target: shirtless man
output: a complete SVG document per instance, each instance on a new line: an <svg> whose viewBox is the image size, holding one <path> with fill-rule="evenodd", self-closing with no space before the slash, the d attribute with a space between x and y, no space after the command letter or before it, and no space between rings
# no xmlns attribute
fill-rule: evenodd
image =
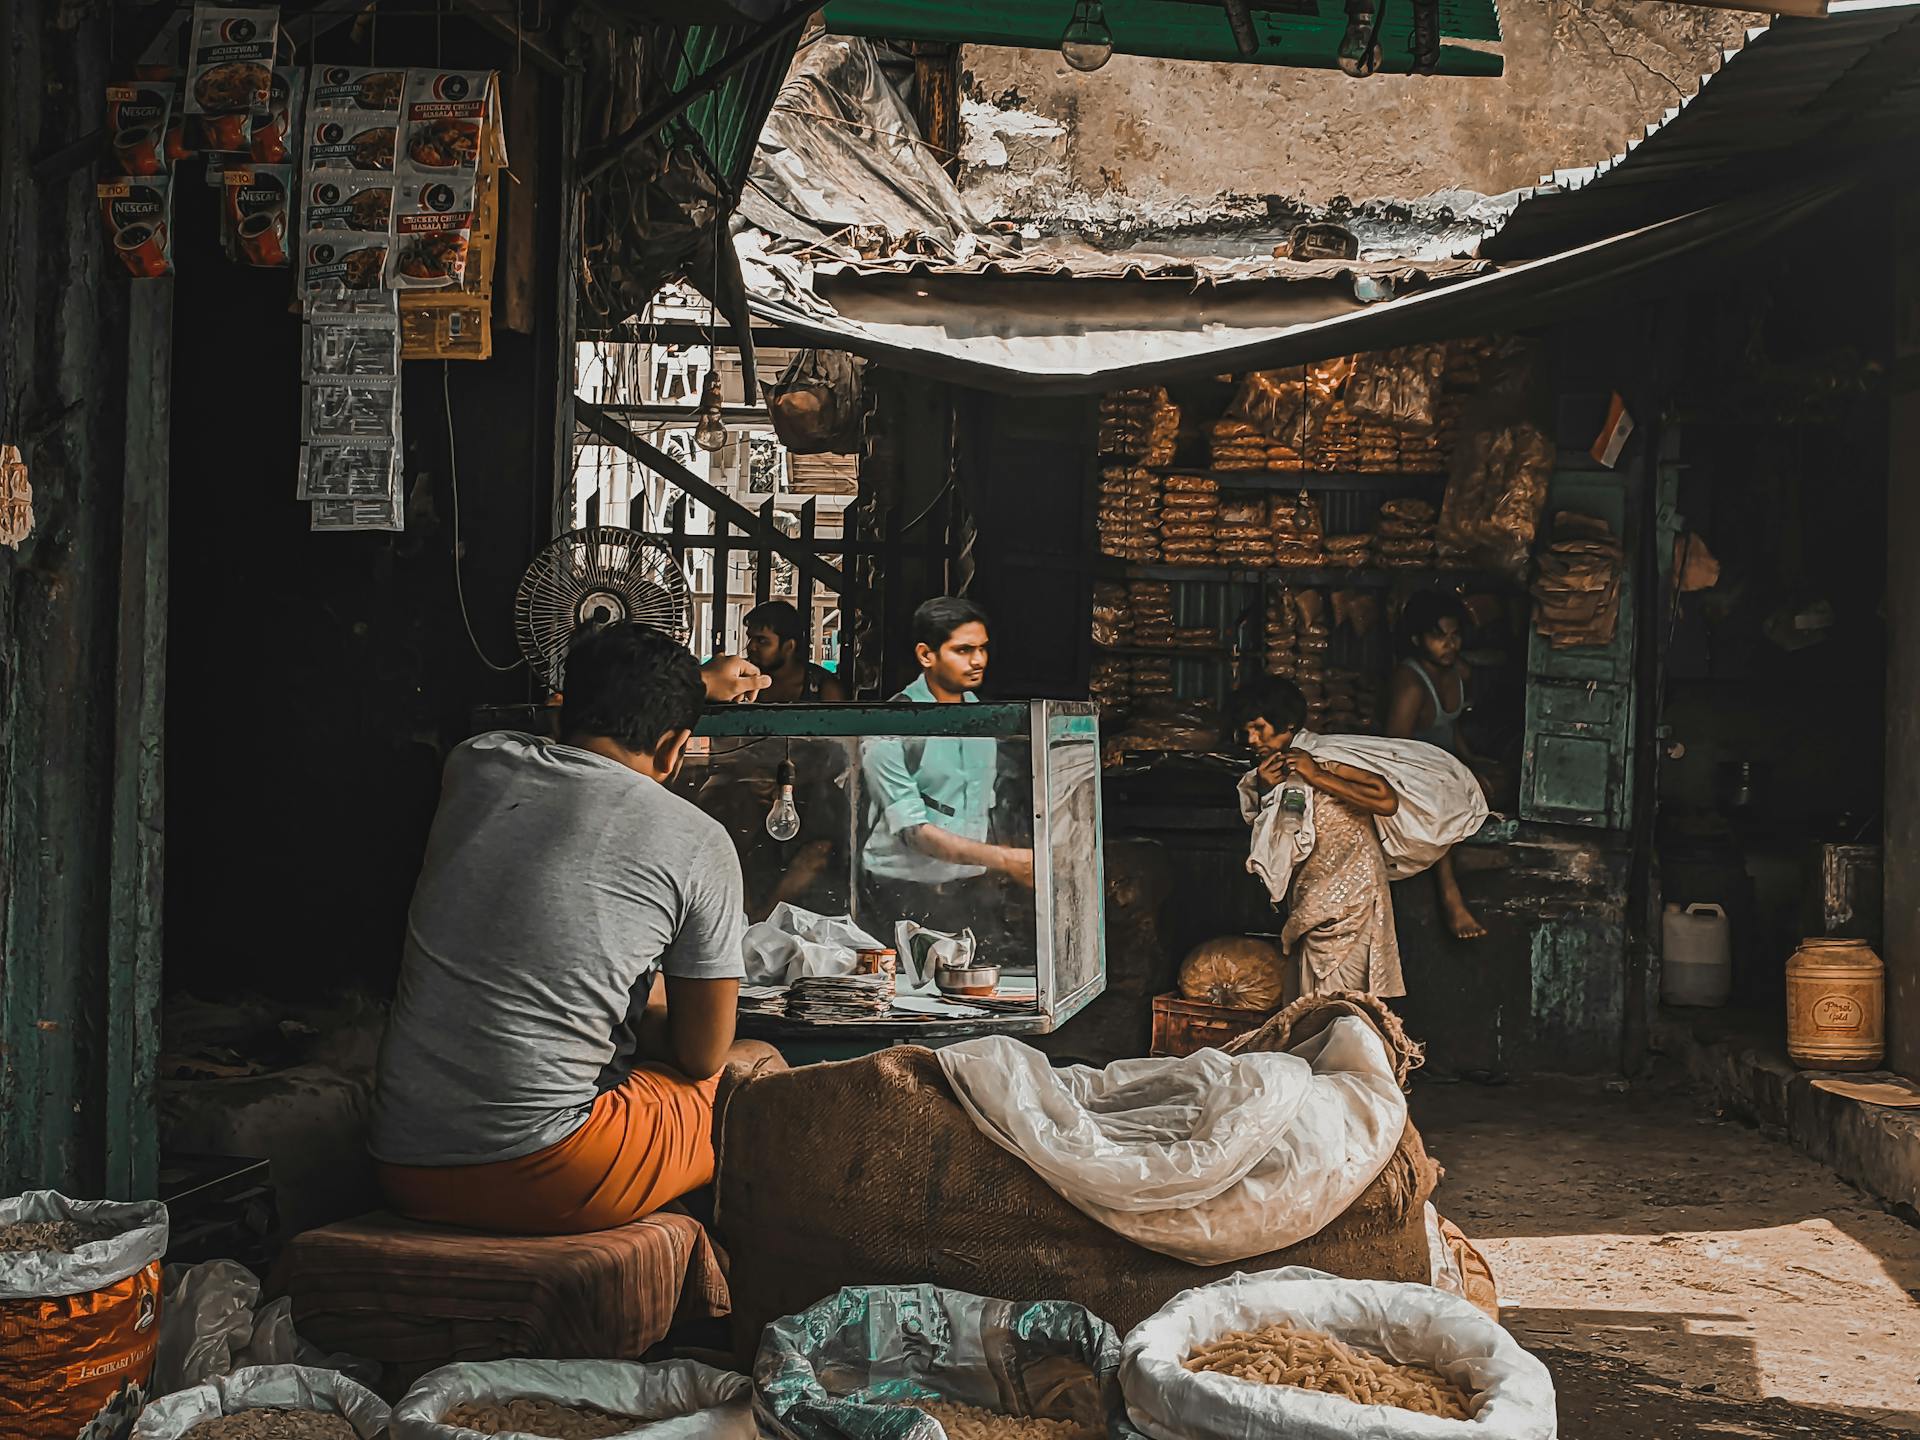
<svg viewBox="0 0 1920 1440"><path fill-rule="evenodd" d="M1391 677L1385 730L1388 736L1426 742L1451 753L1478 771L1458 724L1467 706L1470 669L1460 657L1468 615L1457 597L1438 591L1419 591L1408 598L1399 626L1402 656ZM1479 939L1488 933L1462 897L1449 850L1433 867L1444 917L1455 939Z"/></svg>
<svg viewBox="0 0 1920 1440"><path fill-rule="evenodd" d="M797 703L846 702L850 697L844 680L809 661L802 649L803 627L799 611L786 600L770 600L746 614L743 624L747 639L746 657L772 681L760 698L762 703Z"/></svg>

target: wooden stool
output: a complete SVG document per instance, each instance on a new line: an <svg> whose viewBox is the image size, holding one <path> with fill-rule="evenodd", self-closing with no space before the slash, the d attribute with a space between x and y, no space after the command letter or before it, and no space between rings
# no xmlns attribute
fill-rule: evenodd
<svg viewBox="0 0 1920 1440"><path fill-rule="evenodd" d="M719 1252L702 1225L685 1213L670 1209L615 1230L568 1236L499 1236L419 1224L382 1211L300 1234L288 1246L280 1273L300 1335L322 1349L378 1361L384 1368L382 1389L403 1386L441 1364L513 1357L638 1359L678 1321L726 1316L731 1302Z"/></svg>

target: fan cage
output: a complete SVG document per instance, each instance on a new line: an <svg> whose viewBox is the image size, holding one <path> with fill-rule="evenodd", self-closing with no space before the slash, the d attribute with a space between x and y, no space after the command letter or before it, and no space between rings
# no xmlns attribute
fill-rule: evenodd
<svg viewBox="0 0 1920 1440"><path fill-rule="evenodd" d="M567 650L603 600L619 607L619 618L657 630L681 645L688 644L692 630L690 588L682 568L662 542L636 531L618 527L594 527L566 533L548 544L524 573L515 599L515 636L528 663L555 690L562 688Z"/></svg>

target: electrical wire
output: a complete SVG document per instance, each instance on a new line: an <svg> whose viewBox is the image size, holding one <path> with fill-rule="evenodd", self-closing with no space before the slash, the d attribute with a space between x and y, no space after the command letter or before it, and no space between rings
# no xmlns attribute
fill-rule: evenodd
<svg viewBox="0 0 1920 1440"><path fill-rule="evenodd" d="M460 500L455 423L451 407L450 376L451 361L442 360L443 404L447 426L449 475L452 499L453 533L453 565L457 600L464 626L475 655L488 669L501 674L513 673L527 663L524 656L509 665L501 665L493 661L482 649L471 621L463 585Z"/></svg>

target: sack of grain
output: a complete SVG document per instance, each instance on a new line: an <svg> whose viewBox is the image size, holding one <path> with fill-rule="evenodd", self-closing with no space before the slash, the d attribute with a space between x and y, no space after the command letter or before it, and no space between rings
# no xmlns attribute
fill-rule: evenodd
<svg viewBox="0 0 1920 1440"><path fill-rule="evenodd" d="M484 1440L493 1435L532 1433L555 1440L607 1440L644 1433L647 1440L755 1440L750 1383L746 1377L683 1359L647 1364L618 1361L516 1359L447 1365L420 1378L392 1410L391 1440Z"/></svg>
<svg viewBox="0 0 1920 1440"><path fill-rule="evenodd" d="M765 1433L814 1440L1096 1440L1111 1433L1121 1413L1117 1376L1121 1346L1114 1328L1076 1304L1059 1300L1009 1301L924 1285L846 1287L805 1311L768 1326L754 1364L755 1404Z"/></svg>
<svg viewBox="0 0 1920 1440"><path fill-rule="evenodd" d="M307 1367L274 1365L245 1368L151 1403L141 1416L132 1440L273 1440L376 1440L387 1430L389 1409L375 1394L338 1372Z"/></svg>
<svg viewBox="0 0 1920 1440"><path fill-rule="evenodd" d="M1306 1440L1553 1440L1557 1433L1556 1395L1547 1369L1495 1322L1465 1300L1426 1285L1349 1280L1301 1266L1243 1275L1183 1293L1127 1336L1121 1380L1130 1422L1153 1440L1242 1440L1259 1434ZM1456 1396L1472 1418L1444 1418ZM1429 1396L1443 1402L1425 1414L1407 1404L1426 1405Z"/></svg>
<svg viewBox="0 0 1920 1440"><path fill-rule="evenodd" d="M1238 1009L1270 1011L1280 1006L1285 991L1285 966L1279 951L1267 942L1243 936L1229 936L1206 941L1195 947L1183 961L1179 976L1180 993L1187 999Z"/></svg>
<svg viewBox="0 0 1920 1440"><path fill-rule="evenodd" d="M1076 1302L1125 1331L1184 1289L1246 1269L1305 1263L1353 1276L1425 1281L1431 1270L1423 1207L1439 1177L1410 1122L1383 1171L1341 1215L1305 1242L1237 1263L1201 1268L1143 1248L1082 1213L1018 1159L984 1136L957 1102L934 1051L902 1046L859 1059L755 1076L735 1090L720 1128L715 1229L732 1262L730 1278L736 1358L751 1360L765 1324L805 1309L845 1285L929 1283L979 1294L1059 1297ZM1234 1048L1287 1048L1311 1032L1317 1016L1360 1015L1382 1031L1401 1083L1419 1055L1389 1010L1367 997L1318 995L1281 1013ZM768 1166L767 1154L834 1154L837 1164Z"/></svg>
<svg viewBox="0 0 1920 1440"><path fill-rule="evenodd" d="M75 1201L48 1189L0 1200L0 1434L11 1440L113 1440L125 1435L147 1399L157 1345L162 1287L160 1259L167 1246L167 1211L159 1202Z"/></svg>

